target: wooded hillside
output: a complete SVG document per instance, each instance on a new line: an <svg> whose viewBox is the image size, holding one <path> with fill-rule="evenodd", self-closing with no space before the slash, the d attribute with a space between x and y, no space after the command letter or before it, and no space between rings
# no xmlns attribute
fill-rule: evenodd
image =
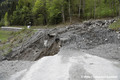
<svg viewBox="0 0 120 80"><path fill-rule="evenodd" d="M1 23L6 22L5 20L7 20L8 23L5 25L26 25L30 22L32 22L32 25L43 25L52 24L65 23L67 21L72 22L73 20L77 20L92 19L90 18L95 19L99 18L112 17L119 16L120 14L120 0L18 0L18 3L17 0L5 0L0 3L0 15ZM5 16L5 13L9 15ZM8 19L5 19L6 18Z"/></svg>

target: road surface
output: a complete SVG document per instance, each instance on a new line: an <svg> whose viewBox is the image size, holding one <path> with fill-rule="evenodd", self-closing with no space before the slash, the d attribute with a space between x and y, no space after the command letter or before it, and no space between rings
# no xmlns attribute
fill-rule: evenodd
<svg viewBox="0 0 120 80"><path fill-rule="evenodd" d="M39 60L33 65L32 66L29 70L24 70L13 75L11 77L9 80L120 80L120 63L116 61L110 60L105 59L100 57L91 55L83 52L79 50L70 50L62 49L64 50L60 50L60 51L57 55L53 56L45 57ZM22 74L22 78L21 76Z"/></svg>

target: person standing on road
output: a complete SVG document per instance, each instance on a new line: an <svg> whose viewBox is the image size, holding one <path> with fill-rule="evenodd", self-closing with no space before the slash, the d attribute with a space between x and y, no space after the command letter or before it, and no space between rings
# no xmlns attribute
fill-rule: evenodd
<svg viewBox="0 0 120 80"><path fill-rule="evenodd" d="M29 30L31 26L31 22L29 22L27 27Z"/></svg>

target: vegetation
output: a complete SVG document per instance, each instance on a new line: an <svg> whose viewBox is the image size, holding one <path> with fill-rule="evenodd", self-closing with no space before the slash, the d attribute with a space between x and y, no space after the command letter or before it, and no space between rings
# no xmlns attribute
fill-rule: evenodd
<svg viewBox="0 0 120 80"><path fill-rule="evenodd" d="M115 30L119 30L120 28L120 20L119 20L115 22L110 25L109 28Z"/></svg>
<svg viewBox="0 0 120 80"><path fill-rule="evenodd" d="M89 19L94 18L92 19L108 17L120 16L120 0L58 0L60 1L56 0L2 0L0 4L0 18L1 20L0 25L4 25L2 24L4 16L6 17L7 12L8 14L8 19L4 21L7 26L9 21L10 25L28 25L29 22L31 22L33 26L40 25L45 25L54 24L58 24L63 22L64 24L67 21L71 22L75 19L80 20Z"/></svg>
<svg viewBox="0 0 120 80"><path fill-rule="evenodd" d="M11 31L4 31L0 30L0 40L3 42L7 41L8 39L11 35Z"/></svg>
<svg viewBox="0 0 120 80"><path fill-rule="evenodd" d="M26 40L30 38L30 37L35 31L31 29L24 29L22 30L17 32L5 31L0 30L0 40L2 40L2 42L0 44L0 51L2 51L4 56L8 54L8 53L12 51L12 47L13 48L17 47L23 44Z"/></svg>
<svg viewBox="0 0 120 80"><path fill-rule="evenodd" d="M1 51L3 52L2 55L5 56L10 52L12 51L11 44L6 44L1 47L0 48Z"/></svg>
<svg viewBox="0 0 120 80"><path fill-rule="evenodd" d="M7 26L9 25L8 18L8 12L6 12L4 18L4 25Z"/></svg>

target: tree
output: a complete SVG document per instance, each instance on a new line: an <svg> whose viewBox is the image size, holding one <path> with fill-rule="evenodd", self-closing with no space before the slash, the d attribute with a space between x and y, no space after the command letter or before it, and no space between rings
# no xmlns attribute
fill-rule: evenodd
<svg viewBox="0 0 120 80"><path fill-rule="evenodd" d="M94 20L96 17L96 0L94 0Z"/></svg>
<svg viewBox="0 0 120 80"><path fill-rule="evenodd" d="M0 21L3 17L4 18L5 13L8 12L8 16L13 14L13 12L16 8L17 2L17 0L0 0Z"/></svg>
<svg viewBox="0 0 120 80"><path fill-rule="evenodd" d="M48 0L47 1L47 8L48 16L48 20L50 24L57 24L63 21L64 23L65 17L65 13L64 15L65 11L64 13L65 8L64 5L65 7L65 2L67 1L59 0L61 1L55 0L50 0L52 1Z"/></svg>
<svg viewBox="0 0 120 80"><path fill-rule="evenodd" d="M57 24L62 22L65 23L65 21L69 20L71 22L75 19L79 20L80 19L102 18L107 17L112 17L120 15L120 0L58 0L60 1L56 0L18 0L18 5L16 2L8 2L12 0L6 0L1 3L0 4L0 18L4 18L2 17L5 12L8 12L8 15L10 22L11 25L26 25L29 21L33 23L35 25L42 25L53 24ZM9 4L13 5L8 9ZM5 9L2 8L6 7L5 8ZM17 6L15 5L17 4Z"/></svg>
<svg viewBox="0 0 120 80"><path fill-rule="evenodd" d="M81 13L81 0L79 0L79 15L78 13L79 17L80 19Z"/></svg>
<svg viewBox="0 0 120 80"><path fill-rule="evenodd" d="M17 4L16 9L11 16L11 20L10 21L12 25L26 25L30 22L32 22L32 12L31 11L33 4L32 0L19 0L18 2L18 6Z"/></svg>
<svg viewBox="0 0 120 80"><path fill-rule="evenodd" d="M6 12L4 18L4 25L7 26L9 25L8 16L8 12Z"/></svg>
<svg viewBox="0 0 120 80"><path fill-rule="evenodd" d="M47 24L47 9L46 9L46 0L36 0L35 5L33 6L32 11L34 17L34 23L35 25L39 24L40 25L40 24L46 25ZM39 24L39 23L41 23ZM41 19L40 19L41 18Z"/></svg>
<svg viewBox="0 0 120 80"><path fill-rule="evenodd" d="M64 8L65 2L66 1L62 0L62 4L63 3L61 7L62 7L62 11L61 9L62 13L62 22L65 23L65 17Z"/></svg>
<svg viewBox="0 0 120 80"><path fill-rule="evenodd" d="M72 21L71 10L71 0L69 0L69 12L70 24Z"/></svg>
<svg viewBox="0 0 120 80"><path fill-rule="evenodd" d="M119 18L120 16L120 0L118 0L119 2Z"/></svg>
<svg viewBox="0 0 120 80"><path fill-rule="evenodd" d="M85 0L83 0L83 8L82 6L83 16L85 13L85 2L86 4Z"/></svg>

